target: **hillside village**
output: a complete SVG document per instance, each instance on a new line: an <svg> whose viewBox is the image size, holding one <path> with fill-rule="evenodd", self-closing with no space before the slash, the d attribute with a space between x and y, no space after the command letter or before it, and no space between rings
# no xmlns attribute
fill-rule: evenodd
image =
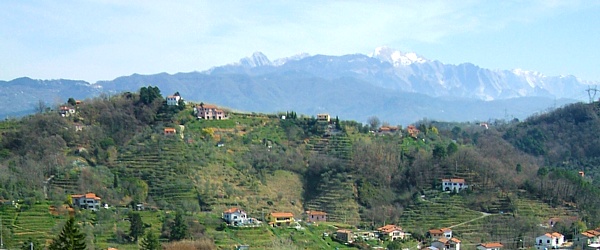
<svg viewBox="0 0 600 250"><path fill-rule="evenodd" d="M151 87L140 90L140 94L125 93L114 102L137 102L136 116L153 125L146 128L136 128L139 124L125 123L113 117L108 126L113 136L98 141L98 147L83 139L90 132L97 132L101 115L87 106L96 100L70 100L49 115L60 118L65 131L63 137L72 136L72 141L66 143L67 157L56 155L56 159L66 163L64 169L50 169L42 175L45 180L39 187L41 199L13 196L5 186L0 187L2 234L13 239L7 241L14 248L32 239L47 242L64 216L77 216L88 229L97 249L138 249L139 242L127 242L127 229L132 224L123 214L140 213L149 230L158 233L165 244L169 238L168 221L173 220L171 212L184 213L188 220L188 227L198 229L189 239L210 239L212 249L272 249L285 244L297 245L299 249L430 249L434 250L485 249L600 249L600 229L590 224L578 227L582 219L577 207L566 202L555 206L542 202L522 189L502 189L494 179L503 175L476 169L477 162L469 148L460 157L458 146L475 143L466 130L482 139L494 128L486 122L464 126L465 133L455 132L457 126L445 129L444 124L420 123L401 128L371 118L368 125L341 120L326 113L299 116L294 112L263 114L235 112L213 104L187 102L179 92L163 99ZM407 161L423 169L404 180L405 184L397 181L403 174L387 167ZM11 140L15 122L3 124L3 142ZM391 153L371 142L393 145L401 152L396 159ZM385 203L392 190L410 189L414 191L395 194L395 202ZM515 178L538 170L516 168ZM103 230L101 219L121 230ZM576 230L568 237L557 231L572 228ZM120 126L136 130L139 135L129 135ZM525 168L535 161L523 156ZM510 226L519 220L527 220L529 224ZM453 134L455 139L443 139L442 133ZM586 178L582 170L575 175ZM457 158L442 164L453 155ZM41 219L44 223L28 224ZM199 162L195 167L188 162Z"/></svg>

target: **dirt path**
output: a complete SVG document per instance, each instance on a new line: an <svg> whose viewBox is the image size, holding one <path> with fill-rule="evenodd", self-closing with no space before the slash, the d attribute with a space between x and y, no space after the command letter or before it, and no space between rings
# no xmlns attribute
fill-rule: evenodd
<svg viewBox="0 0 600 250"><path fill-rule="evenodd" d="M484 213L486 212L481 212L482 214L482 216L466 221L461 223L450 226L447 228L451 228L459 226L466 224L467 224L476 220L479 220L485 218L485 217L494 215L496 214Z"/></svg>

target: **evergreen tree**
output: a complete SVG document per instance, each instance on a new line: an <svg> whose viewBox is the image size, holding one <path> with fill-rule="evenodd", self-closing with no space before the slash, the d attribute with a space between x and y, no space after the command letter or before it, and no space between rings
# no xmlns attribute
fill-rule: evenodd
<svg viewBox="0 0 600 250"><path fill-rule="evenodd" d="M139 237L143 235L144 231L144 227L143 222L139 213L135 212L133 212L129 214L130 226L130 232L129 236L133 239L134 242L137 242Z"/></svg>
<svg viewBox="0 0 600 250"><path fill-rule="evenodd" d="M67 103L72 106L75 106L76 105L76 101L75 99L71 97L71 98L68 99Z"/></svg>
<svg viewBox="0 0 600 250"><path fill-rule="evenodd" d="M48 249L51 250L85 250L86 248L85 235L81 232L79 227L76 225L74 217L70 217L65 224L60 234L53 240Z"/></svg>
<svg viewBox="0 0 600 250"><path fill-rule="evenodd" d="M188 229L185 221L181 212L177 212L174 222L173 226L172 226L170 235L169 240L172 241L182 240L182 239L186 238Z"/></svg>
<svg viewBox="0 0 600 250"><path fill-rule="evenodd" d="M158 238L150 229L146 234L141 243L141 249L144 250L158 250L162 249Z"/></svg>

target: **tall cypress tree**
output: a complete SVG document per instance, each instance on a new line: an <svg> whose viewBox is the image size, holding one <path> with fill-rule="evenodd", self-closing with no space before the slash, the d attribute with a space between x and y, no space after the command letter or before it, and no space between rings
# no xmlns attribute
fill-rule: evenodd
<svg viewBox="0 0 600 250"><path fill-rule="evenodd" d="M86 250L85 234L81 232L79 227L76 225L74 217L70 217L65 224L61 232L53 241L49 246L49 250Z"/></svg>
<svg viewBox="0 0 600 250"><path fill-rule="evenodd" d="M186 238L188 231L187 225L185 221L181 212L177 212L174 222L173 226L172 226L170 235L169 240L172 241L182 240L182 239Z"/></svg>
<svg viewBox="0 0 600 250"><path fill-rule="evenodd" d="M134 240L132 241L137 242L139 236L142 236L144 231L144 227L143 222L139 213L135 212L133 212L129 214L130 228L130 237Z"/></svg>

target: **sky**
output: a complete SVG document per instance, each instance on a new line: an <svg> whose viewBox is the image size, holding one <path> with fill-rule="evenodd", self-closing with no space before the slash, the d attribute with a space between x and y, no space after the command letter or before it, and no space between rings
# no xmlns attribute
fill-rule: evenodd
<svg viewBox="0 0 600 250"><path fill-rule="evenodd" d="M525 0L473 1L469 0L377 1L252 1L211 1L189 0L167 1L143 0L66 0L62 1L26 0L7 0L0 3L0 80L10 80L24 76L39 79L74 79L94 82L137 73L148 74L203 71L212 67L232 63L257 51L262 52L272 60L302 53L332 55L357 54L371 54L376 47L385 46L407 52L414 52L425 58L450 64L471 63L489 69L521 69L535 71L551 76L562 75L574 75L584 80L600 83L600 15L600 0Z"/></svg>

